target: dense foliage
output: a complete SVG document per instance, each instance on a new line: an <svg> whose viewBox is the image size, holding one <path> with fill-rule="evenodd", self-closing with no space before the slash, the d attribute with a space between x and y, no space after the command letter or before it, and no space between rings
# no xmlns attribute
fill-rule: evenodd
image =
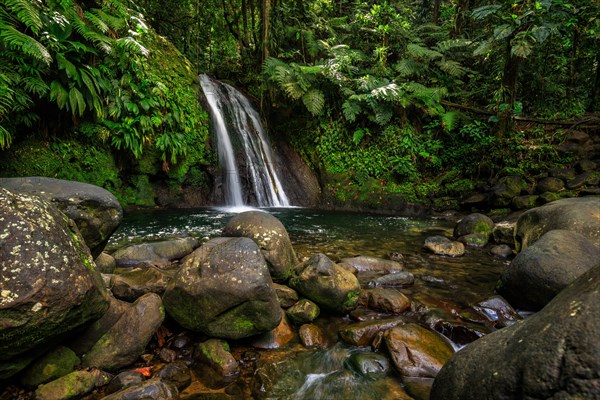
<svg viewBox="0 0 600 400"><path fill-rule="evenodd" d="M182 179L194 163L178 162L193 149L192 162L205 162L206 116L194 109L196 82L185 82L186 77L168 71L172 59L160 57L161 40L148 33L146 22L176 45L192 63L186 68L211 74L244 87L260 104L274 134L291 143L324 178L337 199L340 186L404 194L415 201L431 195L450 195L461 188L474 186L470 179L508 174L536 173L543 168L568 161L553 149L565 136L555 125L525 125L524 117L551 120L575 119L599 111L600 65L600 3L589 0L440 0L429 1L291 0L145 0L45 1L4 0L0 7L0 145L4 149L26 127L50 126L51 135L73 126L79 140L94 140L138 157L144 152L162 160L165 171L182 164L176 175Z"/></svg>

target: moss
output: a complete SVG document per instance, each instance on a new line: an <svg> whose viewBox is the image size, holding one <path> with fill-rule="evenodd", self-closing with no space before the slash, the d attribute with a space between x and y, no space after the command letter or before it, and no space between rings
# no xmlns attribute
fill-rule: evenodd
<svg viewBox="0 0 600 400"><path fill-rule="evenodd" d="M353 290L355 291L351 291L346 295L346 299L343 304L343 307L348 310L355 308L358 302L360 295L360 290Z"/></svg>
<svg viewBox="0 0 600 400"><path fill-rule="evenodd" d="M472 232L486 237L489 237L492 231L492 227L489 226L489 224L483 221L480 221L475 224Z"/></svg>

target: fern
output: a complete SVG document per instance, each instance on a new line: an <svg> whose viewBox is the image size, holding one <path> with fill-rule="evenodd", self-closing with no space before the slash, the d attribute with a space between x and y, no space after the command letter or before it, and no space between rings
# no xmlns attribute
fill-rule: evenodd
<svg viewBox="0 0 600 400"><path fill-rule="evenodd" d="M49 86L42 79L38 77L28 76L30 77L24 77L22 81L24 87L27 92L34 94L41 98L47 94L49 90Z"/></svg>
<svg viewBox="0 0 600 400"><path fill-rule="evenodd" d="M19 31L12 26L8 25L0 20L0 44L4 43L8 47L14 50L19 51L31 57L49 66L52 61L52 57L49 52L48 49L35 39Z"/></svg>
<svg viewBox="0 0 600 400"><path fill-rule="evenodd" d="M460 77L464 75L465 71L461 64L456 61L450 60L442 60L437 63L437 64L441 70L445 72L454 77Z"/></svg>
<svg viewBox="0 0 600 400"><path fill-rule="evenodd" d="M22 23L35 34L39 33L43 26L42 20L40 14L40 10L36 6L39 2L28 0L3 0L4 5L9 8L16 17Z"/></svg>
<svg viewBox="0 0 600 400"><path fill-rule="evenodd" d="M360 103L359 103L355 101L347 100L342 104L342 109L344 116L347 120L351 122L355 122L357 117L360 113L361 112L361 108Z"/></svg>
<svg viewBox="0 0 600 400"><path fill-rule="evenodd" d="M317 89L310 89L302 98L302 100L307 109L313 116L317 116L322 113L325 102L324 94L321 90Z"/></svg>
<svg viewBox="0 0 600 400"><path fill-rule="evenodd" d="M423 68L422 64L413 59L403 59L396 63L393 67L395 71L399 73L401 77L408 77L416 75Z"/></svg>
<svg viewBox="0 0 600 400"><path fill-rule="evenodd" d="M461 115L459 112L455 112L449 111L451 112L445 112L440 115L442 123L443 128L448 132L452 131L453 130L457 127L459 120L460 122Z"/></svg>
<svg viewBox="0 0 600 400"><path fill-rule="evenodd" d="M116 40L116 46L119 48L131 53L132 54L141 55L145 57L149 56L149 51L137 41L132 37L124 37Z"/></svg>
<svg viewBox="0 0 600 400"><path fill-rule="evenodd" d="M443 54L437 51L426 48L414 43L407 44L407 53L412 56L416 58L426 59L430 60L443 57Z"/></svg>

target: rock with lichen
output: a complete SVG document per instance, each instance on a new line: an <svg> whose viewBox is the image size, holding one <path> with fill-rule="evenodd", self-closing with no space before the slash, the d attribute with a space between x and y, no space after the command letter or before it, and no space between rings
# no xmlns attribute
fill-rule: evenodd
<svg viewBox="0 0 600 400"><path fill-rule="evenodd" d="M61 338L101 317L108 307L108 296L90 253L77 228L68 218L49 202L39 197L13 193L0 187L0 379L9 377L21 369L49 343L54 343Z"/></svg>

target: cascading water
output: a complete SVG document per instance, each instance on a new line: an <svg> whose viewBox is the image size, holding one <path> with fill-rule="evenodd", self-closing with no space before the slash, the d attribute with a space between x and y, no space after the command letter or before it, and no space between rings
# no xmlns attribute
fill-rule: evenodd
<svg viewBox="0 0 600 400"><path fill-rule="evenodd" d="M208 76L203 74L200 78L201 85L208 103L216 136L219 158L224 170L223 176L224 184L225 205L237 207L245 205L242 184L242 178L236 160L233 141L239 142L244 153L245 164L256 201L258 207L285 207L290 205L276 170L271 147L261 123L259 115L244 95L234 88L224 83L212 80Z"/></svg>

